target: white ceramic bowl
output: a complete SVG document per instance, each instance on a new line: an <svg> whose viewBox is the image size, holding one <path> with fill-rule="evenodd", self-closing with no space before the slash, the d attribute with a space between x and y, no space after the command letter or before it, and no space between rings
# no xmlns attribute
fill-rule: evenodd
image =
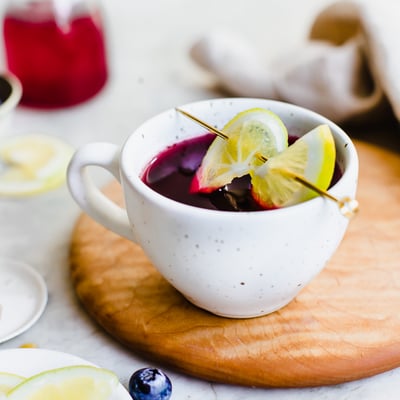
<svg viewBox="0 0 400 400"><path fill-rule="evenodd" d="M6 134L9 130L13 112L19 103L22 95L22 86L18 78L12 74L8 72L0 73L0 136Z"/></svg>

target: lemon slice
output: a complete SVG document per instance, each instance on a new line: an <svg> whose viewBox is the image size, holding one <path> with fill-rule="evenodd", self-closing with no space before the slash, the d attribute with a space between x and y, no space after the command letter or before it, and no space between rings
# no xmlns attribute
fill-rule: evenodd
<svg viewBox="0 0 400 400"><path fill-rule="evenodd" d="M0 397L1 399L1 395L6 394L14 387L21 383L25 378L18 375L2 372L0 372Z"/></svg>
<svg viewBox="0 0 400 400"><path fill-rule="evenodd" d="M89 366L70 366L46 371L28 378L8 392L7 400L105 400L109 399L112 393L119 383L117 376L112 372L105 369Z"/></svg>
<svg viewBox="0 0 400 400"><path fill-rule="evenodd" d="M252 192L254 199L265 208L279 208L299 203L317 196L316 192L308 188L293 178L295 174L301 176L321 189L326 190L329 186L334 172L336 152L334 140L330 128L326 125L320 125L315 128L303 136L281 153L271 158L261 166L250 172L252 185Z"/></svg>
<svg viewBox="0 0 400 400"><path fill-rule="evenodd" d="M251 170L262 164L257 156L261 155L268 158L284 150L288 145L288 135L286 127L276 114L268 110L260 108L252 108L238 114L223 127L222 131L228 136L227 140L217 136L210 146L191 184L191 192L200 192L209 193L229 183L234 179L246 175Z"/></svg>
<svg viewBox="0 0 400 400"><path fill-rule="evenodd" d="M61 140L54 137L41 134L30 134L19 136L2 138L0 141L0 196L12 196L17 197L30 195L43 192L58 187L65 181L66 175L66 170L73 153L73 148Z"/></svg>

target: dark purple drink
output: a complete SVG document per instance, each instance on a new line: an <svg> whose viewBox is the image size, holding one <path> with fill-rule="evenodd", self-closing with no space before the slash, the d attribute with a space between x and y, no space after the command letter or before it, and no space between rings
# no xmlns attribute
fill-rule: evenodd
<svg viewBox="0 0 400 400"><path fill-rule="evenodd" d="M208 148L215 137L212 133L182 141L171 146L157 155L149 164L146 168L142 176L142 181L155 191L173 200L186 204L202 208L226 211L256 211L265 210L253 198L251 194L251 188L250 177L247 175L243 177L234 179L230 184L211 193L191 193L190 189L192 180ZM340 174L336 166L332 183L336 182ZM293 143L297 138L289 137L289 143Z"/></svg>

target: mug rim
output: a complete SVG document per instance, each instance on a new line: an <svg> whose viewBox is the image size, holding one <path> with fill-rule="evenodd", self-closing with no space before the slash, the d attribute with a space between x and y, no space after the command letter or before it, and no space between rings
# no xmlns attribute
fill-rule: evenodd
<svg viewBox="0 0 400 400"><path fill-rule="evenodd" d="M314 207L318 202L327 201L322 196L318 196L300 203L285 207L253 211L227 211L223 210L202 208L177 201L169 198L157 192L144 183L140 175L136 173L132 174L129 173L129 163L132 159L129 156L129 150L131 143L144 127L156 119L165 118L172 113L176 113L175 108L170 108L148 119L141 124L130 134L121 148L120 161L120 168L123 178L123 184L127 185L136 190L149 201L157 203L165 208L173 209L175 212L179 212L191 214L195 213L201 215L210 215L208 214L223 216L230 218L235 214L237 219L241 216L247 218L251 215L255 217L268 213L268 215L276 215L284 213L299 212L301 208ZM346 162L346 166L340 179L332 186L327 191L333 195L338 192L346 179L350 179L350 169L355 177L358 178L358 155L356 149L352 140L342 128L326 117L316 112L300 106L282 101L259 98L237 97L228 97L226 98L214 98L187 103L179 106L183 108L201 105L205 103L226 102L265 102L266 105L281 107L287 107L294 112L297 111L312 118L319 120L321 124L327 123L331 129L335 140L337 150L337 145L336 141L340 139L344 145L344 150L348 154ZM141 165L143 172L148 164ZM157 151L154 156L158 155Z"/></svg>

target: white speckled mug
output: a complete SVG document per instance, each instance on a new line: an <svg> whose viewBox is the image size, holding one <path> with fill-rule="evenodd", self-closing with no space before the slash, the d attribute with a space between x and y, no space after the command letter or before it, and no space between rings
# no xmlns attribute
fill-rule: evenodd
<svg viewBox="0 0 400 400"><path fill-rule="evenodd" d="M203 129L172 109L151 118L134 131L122 147L106 143L91 143L80 148L73 157L68 170L68 184L73 197L86 213L110 230L139 244L161 274L192 303L217 315L239 318L260 316L274 311L288 304L310 280L321 271L340 243L348 225L348 219L341 214L336 203L321 196L295 206L274 210L242 212L217 211L190 206L168 199L149 188L141 179L144 169L156 155L172 144L204 133ZM342 178L328 191L337 197L355 196L358 176L358 158L353 143L340 128L325 118L311 111L290 104L260 99L231 98L202 101L181 107L215 126L221 127L238 112L254 107L262 107L272 110L282 118L291 134L300 136L321 123L327 123L332 130L337 148L337 161L343 172ZM101 166L111 172L121 183L125 197L126 210L115 205L96 188L86 171L86 166Z"/></svg>

